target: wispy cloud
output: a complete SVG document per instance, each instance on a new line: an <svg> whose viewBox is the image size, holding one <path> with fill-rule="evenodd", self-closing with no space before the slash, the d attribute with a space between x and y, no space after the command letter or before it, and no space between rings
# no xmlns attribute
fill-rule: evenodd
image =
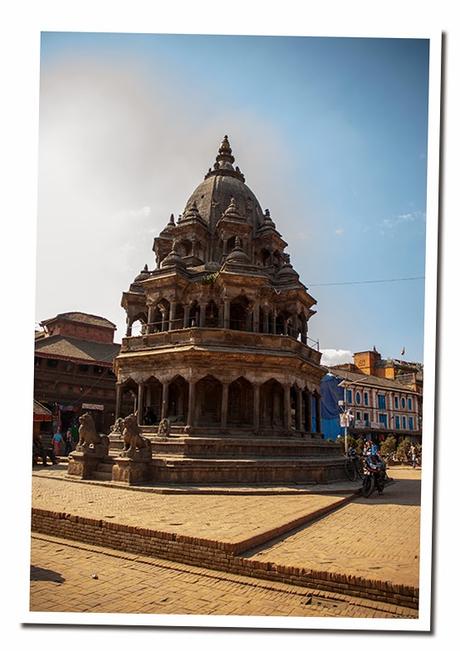
<svg viewBox="0 0 460 651"><path fill-rule="evenodd" d="M343 228L339 228L335 230L335 235L338 236L342 236L344 233L345 232Z"/></svg>
<svg viewBox="0 0 460 651"><path fill-rule="evenodd" d="M383 219L380 223L381 228L386 229L392 229L404 224L407 224L415 222L420 222L425 220L425 212L419 211L411 211L413 212L402 213L392 217Z"/></svg>

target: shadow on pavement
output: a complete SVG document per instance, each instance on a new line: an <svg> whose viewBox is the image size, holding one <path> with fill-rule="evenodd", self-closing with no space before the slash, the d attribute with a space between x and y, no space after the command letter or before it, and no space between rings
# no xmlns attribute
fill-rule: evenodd
<svg viewBox="0 0 460 651"><path fill-rule="evenodd" d="M48 581L61 584L65 582L64 577L60 574L51 570L43 568L38 567L31 565L31 571L30 575L31 577L31 581Z"/></svg>

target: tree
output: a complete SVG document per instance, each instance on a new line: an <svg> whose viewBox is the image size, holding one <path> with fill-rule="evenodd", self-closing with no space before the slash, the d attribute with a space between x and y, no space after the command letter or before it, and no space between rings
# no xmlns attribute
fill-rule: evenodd
<svg viewBox="0 0 460 651"><path fill-rule="evenodd" d="M381 455L385 457L389 457L395 452L396 448L396 440L394 436L390 435L385 439L381 445L380 450Z"/></svg>

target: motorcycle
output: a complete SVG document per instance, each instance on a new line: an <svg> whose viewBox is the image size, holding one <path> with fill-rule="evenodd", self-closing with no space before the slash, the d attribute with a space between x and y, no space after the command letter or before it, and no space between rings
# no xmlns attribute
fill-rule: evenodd
<svg viewBox="0 0 460 651"><path fill-rule="evenodd" d="M369 497L376 488L379 494L383 492L386 474L386 466L384 461L377 455L365 455L363 463L363 473L364 475L363 480L362 493L365 497Z"/></svg>

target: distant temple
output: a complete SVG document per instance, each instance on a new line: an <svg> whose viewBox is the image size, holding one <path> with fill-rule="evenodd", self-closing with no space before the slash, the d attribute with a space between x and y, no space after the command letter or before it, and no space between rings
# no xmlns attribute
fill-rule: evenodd
<svg viewBox="0 0 460 651"><path fill-rule="evenodd" d="M172 216L153 244L157 267L151 271L146 265L121 298L127 317L127 331L114 366L117 377L116 416L126 416L126 392L135 397L130 405L145 433L153 438L157 479L176 481L270 481L327 480L340 476L343 461L336 459L336 446L322 441L319 387L324 371L320 365L321 352L307 344L308 324L316 303L300 280L285 251L287 247L268 210L263 211L235 161L226 135L212 167L186 203L183 214L176 219ZM170 420L172 437L166 442L155 439L160 419ZM133 325L141 323L140 334L133 336Z"/></svg>

